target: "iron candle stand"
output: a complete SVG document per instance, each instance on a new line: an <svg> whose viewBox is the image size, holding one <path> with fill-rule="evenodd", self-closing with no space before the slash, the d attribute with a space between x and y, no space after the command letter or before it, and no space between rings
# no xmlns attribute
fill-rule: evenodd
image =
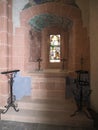
<svg viewBox="0 0 98 130"><path fill-rule="evenodd" d="M16 75L17 72L21 70L13 70L11 71L1 72L1 74L7 74L5 75L9 78L10 90L10 95L7 101L7 105L5 107L6 109L1 112L1 113L5 114L11 106L12 107L13 107L16 112L20 111L19 110L18 108L17 110L17 105L15 104L16 98L14 94L13 96L13 87L14 79Z"/></svg>
<svg viewBox="0 0 98 130"><path fill-rule="evenodd" d="M89 87L89 83L88 72L89 71L80 70L76 71L77 75L77 77L74 81L75 85L76 83L76 88L77 89L73 90L74 97L77 105L77 110L70 116L74 116L79 112L84 112L84 113L88 118L92 118L91 117L88 111L89 104L88 106L89 102L89 98L91 91ZM83 110L83 109L85 103L85 108L87 109Z"/></svg>

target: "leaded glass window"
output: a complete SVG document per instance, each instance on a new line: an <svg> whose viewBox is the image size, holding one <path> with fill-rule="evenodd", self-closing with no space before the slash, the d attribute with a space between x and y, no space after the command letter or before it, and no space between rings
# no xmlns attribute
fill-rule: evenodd
<svg viewBox="0 0 98 130"><path fill-rule="evenodd" d="M60 35L50 35L50 48L49 61L52 62L60 62L60 39L61 41Z"/></svg>

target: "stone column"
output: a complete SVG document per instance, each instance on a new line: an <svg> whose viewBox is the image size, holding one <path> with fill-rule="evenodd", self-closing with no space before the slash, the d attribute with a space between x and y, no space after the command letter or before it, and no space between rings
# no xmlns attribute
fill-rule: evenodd
<svg viewBox="0 0 98 130"><path fill-rule="evenodd" d="M10 53L11 43L12 38L9 42L10 37L9 37L12 32L12 30L10 30L12 26L13 25L9 23L11 22L9 22L11 18L9 14L11 14L11 8L9 7L12 7L8 5L8 1L6 0L0 0L0 72L5 71L3 70L8 70L10 68L10 64L9 57L11 57ZM0 75L0 103L1 105L5 104L7 96L8 96L8 81L4 75Z"/></svg>

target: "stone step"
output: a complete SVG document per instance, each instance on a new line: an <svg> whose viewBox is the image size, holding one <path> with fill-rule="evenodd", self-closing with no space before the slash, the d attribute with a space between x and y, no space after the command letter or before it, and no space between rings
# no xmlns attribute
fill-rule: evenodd
<svg viewBox="0 0 98 130"><path fill-rule="evenodd" d="M24 108L22 109L31 110L42 110L42 111L46 110L49 111L47 110L54 111L67 111L65 110L69 111L72 111L76 109L76 107L75 103L72 99L66 100L61 101L63 100L51 100L47 99L49 100L45 99L41 100L43 99L32 99L28 97L29 98L24 98L20 101L18 101L18 106L20 109Z"/></svg>
<svg viewBox="0 0 98 130"><path fill-rule="evenodd" d="M31 93L32 98L46 99L56 99L54 100L58 99L62 99L62 101L65 97L65 90L61 89L63 90L50 90L51 88L46 89L48 90L42 89L33 89Z"/></svg>
<svg viewBox="0 0 98 130"><path fill-rule="evenodd" d="M83 113L81 115L80 113L73 117L69 116L73 113L69 111L49 111L33 110L28 110L20 109L20 111L19 112L15 112L13 108L10 108L7 113L3 114L1 114L1 119L3 120L7 120L16 121L23 122L38 123L50 124L61 125L76 126L88 127L92 127L93 126L93 122L92 120L87 118Z"/></svg>
<svg viewBox="0 0 98 130"><path fill-rule="evenodd" d="M22 122L39 123L53 124L58 125L65 125L76 126L80 126L84 127L93 126L93 122L92 120L87 118L84 114L85 113L80 113L73 117L69 116L76 110L76 106L73 100L71 99L61 100L57 100L43 99L33 99L29 97L24 97L22 100L18 101L18 104L19 112L14 111L14 110L11 106L10 109L5 114L1 114L1 120L5 120L18 121Z"/></svg>

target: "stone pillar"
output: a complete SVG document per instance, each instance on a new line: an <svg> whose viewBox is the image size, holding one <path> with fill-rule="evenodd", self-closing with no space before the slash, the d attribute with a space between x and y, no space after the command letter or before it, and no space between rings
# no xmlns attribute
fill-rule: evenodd
<svg viewBox="0 0 98 130"><path fill-rule="evenodd" d="M8 48L8 52L9 60L8 66L8 69L12 69L12 52L13 38L13 34L12 36L13 32L13 28L12 17L12 0L9 0L8 3L8 42L7 42L9 50Z"/></svg>
<svg viewBox="0 0 98 130"><path fill-rule="evenodd" d="M10 6L7 0L1 0L0 3L0 72L5 71L3 70L7 70L11 67L10 63L11 55L10 49L11 51L12 37L12 29L11 14L11 4ZM5 104L7 96L8 96L8 82L7 78L3 75L0 74L0 103L1 105Z"/></svg>
<svg viewBox="0 0 98 130"><path fill-rule="evenodd" d="M76 19L75 22L75 26L74 24L75 28L75 34L74 32L75 38L75 43L73 44L75 44L74 48L75 54L74 53L75 57L75 70L83 69L86 70L90 70L90 51L89 40L87 32L87 29L83 27L83 25L81 21L83 20L79 19ZM81 67L81 57L83 60L83 64L81 69Z"/></svg>

